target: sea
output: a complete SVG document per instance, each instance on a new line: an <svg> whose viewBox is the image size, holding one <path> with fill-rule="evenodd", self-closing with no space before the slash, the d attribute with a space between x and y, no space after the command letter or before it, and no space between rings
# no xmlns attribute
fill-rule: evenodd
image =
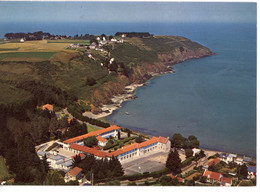
<svg viewBox="0 0 260 192"><path fill-rule="evenodd" d="M135 94L138 97L134 100L124 102L120 108L107 117L107 120L121 126L133 129L150 135L170 137L175 133L180 133L186 137L194 135L198 138L202 147L208 149L223 151L256 157L256 30L256 23L154 23L150 22L144 23L85 23L81 22L65 23L40 23L36 22L11 24L2 22L0 25L0 38L4 38L4 34L8 32L28 32L41 31L64 35L87 34L85 33L98 35L102 34L113 35L117 32L149 32L155 35L176 35L186 37L211 49L216 55L199 59L194 59L172 66L175 73L159 76L148 81L145 86L137 89Z"/></svg>

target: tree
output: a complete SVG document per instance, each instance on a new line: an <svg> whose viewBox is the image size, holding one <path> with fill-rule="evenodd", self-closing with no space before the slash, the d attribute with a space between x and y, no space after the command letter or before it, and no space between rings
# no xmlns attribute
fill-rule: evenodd
<svg viewBox="0 0 260 192"><path fill-rule="evenodd" d="M173 179L169 176L163 175L159 180L160 184L163 186L172 186L173 185L172 180Z"/></svg>
<svg viewBox="0 0 260 192"><path fill-rule="evenodd" d="M46 153L43 157L42 161L44 168L45 173L47 174L50 169L49 164L49 162L47 162L47 158Z"/></svg>
<svg viewBox="0 0 260 192"><path fill-rule="evenodd" d="M122 139L121 138L121 133L122 132L118 131L118 135L116 136L118 136L118 140Z"/></svg>
<svg viewBox="0 0 260 192"><path fill-rule="evenodd" d="M47 185L64 185L65 183L63 176L58 172L53 170L49 171L46 177L44 184Z"/></svg>
<svg viewBox="0 0 260 192"><path fill-rule="evenodd" d="M188 137L189 147L189 148L193 149L191 148L198 148L200 146L200 142L198 141L197 137L196 137L192 135Z"/></svg>
<svg viewBox="0 0 260 192"><path fill-rule="evenodd" d="M243 178L247 178L248 174L248 169L245 163L243 165L239 165L237 168L237 174L238 176Z"/></svg>
<svg viewBox="0 0 260 192"><path fill-rule="evenodd" d="M172 147L179 148L186 148L187 143L187 139L180 134L179 133L175 133L172 138L171 143L172 143Z"/></svg>
<svg viewBox="0 0 260 192"><path fill-rule="evenodd" d="M131 132L127 132L129 138L131 136Z"/></svg>
<svg viewBox="0 0 260 192"><path fill-rule="evenodd" d="M118 177L123 175L124 173L122 166L119 160L113 156L109 163L110 166L113 174L113 176Z"/></svg>
<svg viewBox="0 0 260 192"><path fill-rule="evenodd" d="M139 136L135 138L135 142L138 143L142 143L144 140L142 136L140 134Z"/></svg>
<svg viewBox="0 0 260 192"><path fill-rule="evenodd" d="M167 159L166 163L166 167L169 169L175 174L181 173L181 159L179 157L178 151L175 149L173 153L172 150L170 152Z"/></svg>
<svg viewBox="0 0 260 192"><path fill-rule="evenodd" d="M72 162L73 160L72 167L78 167L81 161L81 159L80 155L76 155L73 159Z"/></svg>
<svg viewBox="0 0 260 192"><path fill-rule="evenodd" d="M192 156L193 156L193 152L192 149L188 148L189 149L185 149L185 151L186 159Z"/></svg>
<svg viewBox="0 0 260 192"><path fill-rule="evenodd" d="M129 186L137 186L136 182L132 181L133 182L130 182L126 185Z"/></svg>
<svg viewBox="0 0 260 192"><path fill-rule="evenodd" d="M93 147L97 145L98 145L98 141L95 136L91 136L93 137L89 137L83 140L84 141L84 145L88 147Z"/></svg>
<svg viewBox="0 0 260 192"><path fill-rule="evenodd" d="M90 77L86 79L86 85L88 86L92 86L96 84L96 80L94 78Z"/></svg>

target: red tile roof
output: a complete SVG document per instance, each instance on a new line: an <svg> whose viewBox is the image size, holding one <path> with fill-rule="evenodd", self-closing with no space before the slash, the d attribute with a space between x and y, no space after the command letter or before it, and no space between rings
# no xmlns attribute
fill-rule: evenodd
<svg viewBox="0 0 260 192"><path fill-rule="evenodd" d="M180 182L184 182L184 179L179 177L173 176L172 174L168 175L173 179L178 178L176 179Z"/></svg>
<svg viewBox="0 0 260 192"><path fill-rule="evenodd" d="M206 169L203 175L204 177L205 175L208 179L212 179L215 180L220 181L222 175L220 173L214 172L207 170Z"/></svg>
<svg viewBox="0 0 260 192"><path fill-rule="evenodd" d="M159 136L158 141L161 143L166 144L166 143L168 139L164 137Z"/></svg>
<svg viewBox="0 0 260 192"><path fill-rule="evenodd" d="M220 158L215 158L215 159L209 162L208 165L209 166L214 165L218 165L216 164L220 163L221 159L220 161Z"/></svg>
<svg viewBox="0 0 260 192"><path fill-rule="evenodd" d="M82 153L78 154L80 155L81 159L84 159L82 158L86 156L86 155ZM77 155L74 155L76 156L72 156L73 160Z"/></svg>
<svg viewBox="0 0 260 192"><path fill-rule="evenodd" d="M69 124L72 120L72 118L68 118L68 122Z"/></svg>
<svg viewBox="0 0 260 192"><path fill-rule="evenodd" d="M160 139L160 137L159 138L158 137L153 137L152 139L148 140L141 143L139 145L138 143L130 144L130 145L127 145L116 151L114 151L114 152L110 153L112 157L112 155L117 156L126 152L128 152L128 151L134 150L134 149L141 148L150 145L157 142L163 142L164 143L165 142L166 143L167 142L167 138L165 138L166 139L166 142L165 141L164 139ZM164 138L164 137L161 137L161 138Z"/></svg>
<svg viewBox="0 0 260 192"><path fill-rule="evenodd" d="M101 158L106 158L106 157L108 153L102 151L96 150L98 149L91 148L84 146L78 145L73 143L73 144L70 145L70 148L73 149L83 152L94 155L94 156L103 157Z"/></svg>
<svg viewBox="0 0 260 192"><path fill-rule="evenodd" d="M53 111L53 105L47 104L45 105L43 105L42 108L43 110L48 109L49 111Z"/></svg>
<svg viewBox="0 0 260 192"><path fill-rule="evenodd" d="M76 176L77 175L81 172L79 171L82 171L82 169L78 167L74 167L73 169L66 173L66 175Z"/></svg>
<svg viewBox="0 0 260 192"><path fill-rule="evenodd" d="M129 151L140 148L144 147L157 142L160 142L160 139L158 137L154 137L151 139L146 141L139 144L137 143L132 144L124 146L122 148L110 153L104 152L94 148L90 148L85 146L78 145L74 143L73 142L70 146L70 148L74 149L90 154L104 158L107 156L110 157L115 156L115 157Z"/></svg>
<svg viewBox="0 0 260 192"><path fill-rule="evenodd" d="M231 184L232 180L232 178L222 177L221 182L227 183Z"/></svg>
<svg viewBox="0 0 260 192"><path fill-rule="evenodd" d="M98 136L96 137L98 141L102 142L106 142L108 140L100 136Z"/></svg>
<svg viewBox="0 0 260 192"><path fill-rule="evenodd" d="M82 140L85 138L93 136L97 136L107 132L120 129L122 127L120 127L113 125L114 126L110 126L110 127L95 131L91 132L90 133L75 137L64 141L64 143L70 144L77 141Z"/></svg>

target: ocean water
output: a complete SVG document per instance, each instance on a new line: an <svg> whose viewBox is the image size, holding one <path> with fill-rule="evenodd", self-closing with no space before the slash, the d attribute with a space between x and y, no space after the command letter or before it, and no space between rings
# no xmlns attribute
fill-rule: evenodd
<svg viewBox="0 0 260 192"><path fill-rule="evenodd" d="M175 133L180 133L186 136L193 135L197 136L201 143L201 146L210 149L221 150L245 155L256 156L256 25L252 24L186 24L178 28L178 25L172 28L158 28L153 32L160 35L160 30L166 34L185 36L208 47L218 55L199 59L190 60L174 66L175 74L167 74L150 80L146 86L140 88L136 91L137 99L124 103L123 106L106 119L121 126L130 128L153 135L158 135L171 136ZM129 112L130 116L124 113Z"/></svg>
<svg viewBox="0 0 260 192"><path fill-rule="evenodd" d="M140 23L41 23L37 22L25 23L8 23L0 22L0 38L3 38L5 33L10 32L31 32L40 30L54 34L72 35L79 34L101 34L112 35L119 31L138 32L149 32L156 35L178 35L186 37L208 47L218 55L199 59L190 60L174 66L175 74L167 74L150 80L146 86L140 88L136 91L137 99L123 103L122 108L118 109L111 115L107 119L121 126L130 128L153 135L161 135L170 137L175 133L180 133L186 136L193 135L197 136L201 143L201 147L226 151L253 156L256 156L256 23L250 23ZM130 115L124 113L129 111Z"/></svg>

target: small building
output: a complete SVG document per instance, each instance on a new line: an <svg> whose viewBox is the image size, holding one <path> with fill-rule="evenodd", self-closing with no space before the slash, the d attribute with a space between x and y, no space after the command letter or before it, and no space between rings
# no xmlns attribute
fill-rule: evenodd
<svg viewBox="0 0 260 192"><path fill-rule="evenodd" d="M53 111L53 105L47 104L45 105L43 105L42 108L43 110L47 110L46 109L50 111Z"/></svg>
<svg viewBox="0 0 260 192"><path fill-rule="evenodd" d="M206 176L207 178L207 182L214 183L218 183L222 186L231 186L232 184L232 180L231 178L223 177L224 176L220 173L207 170L205 170L203 174L203 176Z"/></svg>
<svg viewBox="0 0 260 192"><path fill-rule="evenodd" d="M242 157L238 157L233 161L236 163L240 165L244 164L243 163L243 158Z"/></svg>
<svg viewBox="0 0 260 192"><path fill-rule="evenodd" d="M74 181L79 180L80 176L81 178L82 173L82 169L78 167L74 167L73 169L66 173L64 178L65 182Z"/></svg>
<svg viewBox="0 0 260 192"><path fill-rule="evenodd" d="M24 43L24 39L23 38L19 41L22 43Z"/></svg>
<svg viewBox="0 0 260 192"><path fill-rule="evenodd" d="M96 137L98 141L98 145L102 147L103 147L107 144L108 140L100 136L98 136Z"/></svg>
<svg viewBox="0 0 260 192"><path fill-rule="evenodd" d="M121 37L124 38L126 37L126 34L122 34Z"/></svg>
<svg viewBox="0 0 260 192"><path fill-rule="evenodd" d="M92 42L89 47L91 49L95 49L97 45L95 42Z"/></svg>
<svg viewBox="0 0 260 192"><path fill-rule="evenodd" d="M234 161L237 156L236 154L229 154L227 157L227 162L229 163L230 162L234 162Z"/></svg>
<svg viewBox="0 0 260 192"><path fill-rule="evenodd" d="M207 170L205 170L203 174L203 176L206 176L207 177L207 181L211 183L218 183L220 182L222 177L223 177L223 175L219 173Z"/></svg>
<svg viewBox="0 0 260 192"><path fill-rule="evenodd" d="M220 185L223 186L232 186L232 178L222 177L221 180Z"/></svg>
<svg viewBox="0 0 260 192"><path fill-rule="evenodd" d="M256 176L256 166L248 166L248 179L254 179Z"/></svg>
<svg viewBox="0 0 260 192"><path fill-rule="evenodd" d="M216 164L220 163L221 159L220 161L220 158L216 158L212 160L211 160L209 163L202 168L207 169L211 166L218 165Z"/></svg>
<svg viewBox="0 0 260 192"><path fill-rule="evenodd" d="M229 156L225 153L220 153L219 157L221 161L222 161L226 163L227 163L227 156Z"/></svg>
<svg viewBox="0 0 260 192"><path fill-rule="evenodd" d="M252 161L252 158L244 156L243 158L243 162L246 163L248 163Z"/></svg>
<svg viewBox="0 0 260 192"><path fill-rule="evenodd" d="M117 42L117 39L113 38L109 41L113 42Z"/></svg>
<svg viewBox="0 0 260 192"><path fill-rule="evenodd" d="M68 123L69 125L72 120L72 118L68 118Z"/></svg>
<svg viewBox="0 0 260 192"><path fill-rule="evenodd" d="M201 150L202 149L195 148L193 150L192 148L193 154L194 155L199 154Z"/></svg>
<svg viewBox="0 0 260 192"><path fill-rule="evenodd" d="M174 176L172 174L168 175L173 179L175 179L175 178L180 182L184 183L185 181L183 178Z"/></svg>

